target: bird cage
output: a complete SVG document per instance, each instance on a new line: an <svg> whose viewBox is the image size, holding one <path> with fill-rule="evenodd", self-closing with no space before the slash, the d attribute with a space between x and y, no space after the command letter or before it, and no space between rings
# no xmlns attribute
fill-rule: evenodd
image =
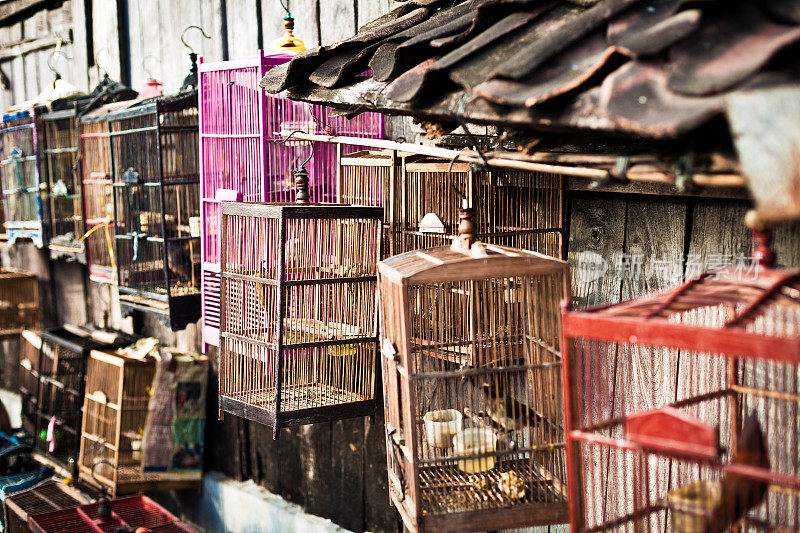
<svg viewBox="0 0 800 533"><path fill-rule="evenodd" d="M82 179L82 189L85 233L84 240L90 279L100 283L116 283L116 278L114 210L113 203L110 131L108 119L108 114L117 109L130 105L130 102L107 104L82 116L80 122L80 136Z"/></svg>
<svg viewBox="0 0 800 533"><path fill-rule="evenodd" d="M179 330L200 318L200 271L199 206L197 92L190 92L173 96L156 98L108 115L111 136L116 254L120 300L124 312L138 310L154 313L173 330Z"/></svg>
<svg viewBox="0 0 800 533"><path fill-rule="evenodd" d="M85 367L90 351L96 349L112 349L130 344L136 339L123 333L90 329L67 325L45 331L39 336L26 332L25 337L28 345L32 346L36 355L36 363L32 366L29 347L22 351L21 366L22 375L32 374L34 381L29 385L26 378L21 380L29 396L28 402L33 406L32 429L36 448L57 463L72 470L77 475L77 459L80 441L85 378ZM52 420L53 426L52 436L48 430Z"/></svg>
<svg viewBox="0 0 800 533"><path fill-rule="evenodd" d="M30 531L36 533L60 533L67 531L78 533L89 532L126 532L147 531L163 533L196 533L195 530L184 524L162 507L146 496L138 495L89 504L73 508L54 511L30 516L28 522ZM108 508L101 507L107 503Z"/></svg>
<svg viewBox="0 0 800 533"><path fill-rule="evenodd" d="M458 213L464 199L476 207L477 239L483 242L535 251L556 257L562 257L564 236L564 178L560 175L537 172L498 169L482 170L469 164L432 158L421 159L405 163L400 188L400 212L398 217L401 235L399 245L401 252L447 244L455 231L454 223L458 220Z"/></svg>
<svg viewBox="0 0 800 533"><path fill-rule="evenodd" d="M142 446L152 385L156 372L155 362L152 358L138 359L122 354L93 350L90 355L87 366L82 429L78 463L80 479L94 486L103 488L113 496L151 490L172 490L198 488L200 484L200 476L196 473L144 471L142 467Z"/></svg>
<svg viewBox="0 0 800 533"><path fill-rule="evenodd" d="M722 531L733 525L735 530L796 531L800 525L800 467L797 462L800 377L800 272L756 267L729 267L707 272L673 289L618 304L563 313L564 379L571 524L573 531Z"/></svg>
<svg viewBox="0 0 800 533"><path fill-rule="evenodd" d="M39 249L45 245L47 239L44 221L48 220L47 211L47 203L42 200L46 193L46 177L40 173L41 162L39 150L42 134L39 108L4 115L0 129L0 182L3 192L3 202L5 217L5 227L9 243L13 243L19 238L30 238Z"/></svg>
<svg viewBox="0 0 800 533"><path fill-rule="evenodd" d="M303 205L224 202L222 206L221 331L219 383L219 409L272 427L277 438L279 428L374 414L377 325L375 309L376 274L375 268L380 248L382 208L324 204ZM241 235L251 236L243 242Z"/></svg>
<svg viewBox="0 0 800 533"><path fill-rule="evenodd" d="M79 240L84 232L82 205L77 114L77 106L73 104L72 108L46 113L41 116L44 142L41 151L44 160L49 188L49 200L50 223L49 249L53 258L63 257L69 259L76 258L84 262L83 243Z"/></svg>
<svg viewBox="0 0 800 533"><path fill-rule="evenodd" d="M49 512L77 507L88 502L87 498L76 489L60 481L48 480L33 487L9 496L4 500L4 524L6 533L28 533L28 517Z"/></svg>
<svg viewBox="0 0 800 533"><path fill-rule="evenodd" d="M463 211L459 235L453 245L403 253L378 263L382 326L381 354L390 497L409 531L479 531L567 522L567 495L560 379L559 301L570 295L567 263L535 252L472 241L475 229L468 212Z"/></svg>
<svg viewBox="0 0 800 533"><path fill-rule="evenodd" d="M36 275L27 272L4 269L0 269L0 340L12 339L18 337L24 329L37 329L39 325L39 313L38 280Z"/></svg>
<svg viewBox="0 0 800 533"><path fill-rule="evenodd" d="M21 334L19 354L19 390L21 398L21 414L22 428L32 434L35 430L36 418L36 403L35 399L39 380L39 354L41 347L41 337L39 333L29 330L23 330Z"/></svg>
<svg viewBox="0 0 800 533"><path fill-rule="evenodd" d="M269 69L289 61L293 56L286 54L266 54L262 51L252 59L199 64L201 210L203 297L203 340L206 345L219 346L220 201L237 200L249 202L285 202L293 200L290 168L295 159L313 154L309 169L309 189L311 202L336 202L335 178L336 148L332 144L292 140L286 144L278 144L284 135L293 131L378 138L383 137L383 117L376 113L363 113L352 119L333 115L330 108L293 101L283 97L268 95L257 85Z"/></svg>

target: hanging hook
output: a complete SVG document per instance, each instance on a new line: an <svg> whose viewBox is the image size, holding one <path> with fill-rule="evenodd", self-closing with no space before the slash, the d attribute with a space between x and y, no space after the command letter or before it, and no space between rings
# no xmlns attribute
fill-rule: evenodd
<svg viewBox="0 0 800 533"><path fill-rule="evenodd" d="M100 65L99 57L100 59L101 53L105 51L110 57L110 53L107 47L102 47L95 52L94 58L94 62L95 66L98 70L98 78L100 71L106 76L108 76L108 71Z"/></svg>
<svg viewBox="0 0 800 533"><path fill-rule="evenodd" d="M280 2L281 7L285 10L287 19L288 18L291 18L291 14L287 2L286 4L284 0L279 0Z"/></svg>
<svg viewBox="0 0 800 533"><path fill-rule="evenodd" d="M143 57L141 64L142 69L146 76L150 79L155 79L151 72L147 67L146 64L148 59L152 59L157 60L159 59L155 56L153 55L147 55Z"/></svg>
<svg viewBox="0 0 800 533"><path fill-rule="evenodd" d="M460 191L455 185L453 177L452 172L454 165L460 157L461 155L460 153L456 153L456 154L451 160L448 167L447 174L447 178L450 186L463 200L467 199L465 194Z"/></svg>
<svg viewBox="0 0 800 533"><path fill-rule="evenodd" d="M63 41L59 36L58 42L52 54L48 57L47 64L50 69L55 75L57 80L61 78L60 72L58 72L53 63L53 59L59 54L65 57L68 61L73 59L62 51L61 48Z"/></svg>
<svg viewBox="0 0 800 533"><path fill-rule="evenodd" d="M203 36L207 39L211 39L211 36L207 35L203 28L199 26L195 25L190 25L183 30L181 34L180 39L184 46L190 50L190 53L196 53L193 47L186 42L184 37L186 33L189 29L196 29L200 31Z"/></svg>
<svg viewBox="0 0 800 533"><path fill-rule="evenodd" d="M463 116L466 103L467 94L465 93L459 98L454 116L464 131L466 136L473 148L477 153L482 162L482 166L488 169L490 166L485 156L481 150L475 137L469 130L466 122Z"/></svg>
<svg viewBox="0 0 800 533"><path fill-rule="evenodd" d="M283 139L276 142L279 144L285 144L293 136L298 133L304 133L304 130L295 130L290 133ZM313 155L313 148L309 153L309 154L305 161L297 168L305 168L306 164L309 162Z"/></svg>

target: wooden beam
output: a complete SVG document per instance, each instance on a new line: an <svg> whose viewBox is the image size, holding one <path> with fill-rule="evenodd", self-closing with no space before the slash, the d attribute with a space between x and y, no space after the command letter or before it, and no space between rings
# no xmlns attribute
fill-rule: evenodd
<svg viewBox="0 0 800 533"><path fill-rule="evenodd" d="M60 40L63 45L72 43L63 41L59 36L48 36L12 43L0 49L0 61L17 57L33 52L57 46Z"/></svg>

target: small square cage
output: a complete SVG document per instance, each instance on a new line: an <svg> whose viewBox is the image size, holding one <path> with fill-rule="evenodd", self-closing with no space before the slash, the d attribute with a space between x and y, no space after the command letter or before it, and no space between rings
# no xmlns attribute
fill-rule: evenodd
<svg viewBox="0 0 800 533"><path fill-rule="evenodd" d="M52 258L77 259L84 263L83 243L80 239L84 233L82 192L79 153L79 144L77 114L77 107L74 103L70 109L49 112L42 115L43 142L41 151L44 165L46 169L49 194L48 198L50 218L49 247Z"/></svg>
<svg viewBox="0 0 800 533"><path fill-rule="evenodd" d="M38 280L35 274L27 272L7 269L0 269L0 340L4 340L18 338L24 329L39 329L39 309Z"/></svg>
<svg viewBox="0 0 800 533"><path fill-rule="evenodd" d="M800 467L797 460L800 429L800 271L729 268L708 272L673 289L617 304L563 313L565 417L572 531L727 531L796 531L800 526Z"/></svg>
<svg viewBox="0 0 800 533"><path fill-rule="evenodd" d="M32 515L28 518L29 530L34 533L61 533L67 530L76 533L88 532L147 531L162 533L198 533L183 523L161 506L146 496L140 495L107 500L107 511L103 511L101 501L72 508Z"/></svg>
<svg viewBox="0 0 800 533"><path fill-rule="evenodd" d="M224 202L222 206L221 333L219 382L220 410L272 426L276 439L279 428L374 414L377 327L376 310L376 265L380 248L382 208L329 204L296 205ZM241 235L251 236L243 242Z"/></svg>
<svg viewBox="0 0 800 533"><path fill-rule="evenodd" d="M3 193L4 221L8 241L12 244L19 238L30 238L37 247L41 248L47 244L47 230L46 226L48 205L42 198L46 193L46 176L41 173L42 165L39 152L42 135L41 109L37 108L4 115L0 129L0 183Z"/></svg>
<svg viewBox="0 0 800 533"><path fill-rule="evenodd" d="M459 235L451 246L411 251L384 260L378 264L381 304L381 350L390 498L399 511L406 528L412 531L477 531L562 523L567 521L567 493L560 377L561 369L559 313L560 299L569 297L568 264L540 253L473 241L474 225L467 209L462 211Z"/></svg>
<svg viewBox="0 0 800 533"><path fill-rule="evenodd" d="M69 325L47 330L38 335L25 332L26 344L20 361L23 387L28 401L33 408L30 423L35 442L35 447L42 453L77 475L77 459L79 448L85 380L85 367L90 351L94 349L111 349L128 345L135 340L132 336L117 332L90 329ZM53 421L53 441L49 442L48 427ZM34 365L31 356L36 358Z"/></svg>
<svg viewBox="0 0 800 533"><path fill-rule="evenodd" d="M476 238L482 242L534 251L555 257L564 257L564 178L560 175L537 172L495 169L483 170L466 163L433 158L407 161L398 186L400 210L397 216L400 234L398 247L401 252L447 244L455 231L455 225L463 200L476 207L474 215L477 226Z"/></svg>
<svg viewBox="0 0 800 533"><path fill-rule="evenodd" d="M111 103L85 114L80 121L80 148L82 175L82 189L85 233L83 237L90 278L93 282L104 283L117 283L115 248L115 234L112 183L111 141L108 114L131 103Z"/></svg>
<svg viewBox="0 0 800 533"><path fill-rule="evenodd" d="M5 512L4 523L6 533L29 533L27 517L59 510L72 508L89 503L88 498L78 490L60 481L48 480L33 487L16 493L5 498L4 503Z"/></svg>
<svg viewBox="0 0 800 533"><path fill-rule="evenodd" d="M116 256L120 301L124 313L136 310L154 313L173 330L180 330L200 318L200 267L198 137L197 92L190 92L177 95L146 100L132 107L110 113L107 118L110 126L113 185Z"/></svg>
<svg viewBox="0 0 800 533"><path fill-rule="evenodd" d="M201 208L203 299L203 340L206 345L219 346L219 324L220 244L220 201L229 200L252 202L286 202L294 200L290 168L296 158L313 155L309 168L309 194L312 202L336 202L335 177L336 147L330 144L295 140L280 145L283 136L295 131L314 133L379 138L383 136L383 117L376 113L363 113L351 119L341 116L333 116L331 108L293 101L283 97L269 95L259 88L258 83L267 71L290 60L293 56L286 54L265 54L261 50L257 56L244 60L203 63L199 64Z"/></svg>

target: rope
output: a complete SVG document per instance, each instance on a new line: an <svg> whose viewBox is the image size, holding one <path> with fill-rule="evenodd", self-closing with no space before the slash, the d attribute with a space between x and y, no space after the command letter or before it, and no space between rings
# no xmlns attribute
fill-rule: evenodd
<svg viewBox="0 0 800 533"><path fill-rule="evenodd" d="M104 229L105 237L112 269L116 269L116 266L113 242L109 228L112 224L111 219L107 217L103 222L95 226L86 232L83 236L79 238L79 242L82 242L95 232L102 228Z"/></svg>

